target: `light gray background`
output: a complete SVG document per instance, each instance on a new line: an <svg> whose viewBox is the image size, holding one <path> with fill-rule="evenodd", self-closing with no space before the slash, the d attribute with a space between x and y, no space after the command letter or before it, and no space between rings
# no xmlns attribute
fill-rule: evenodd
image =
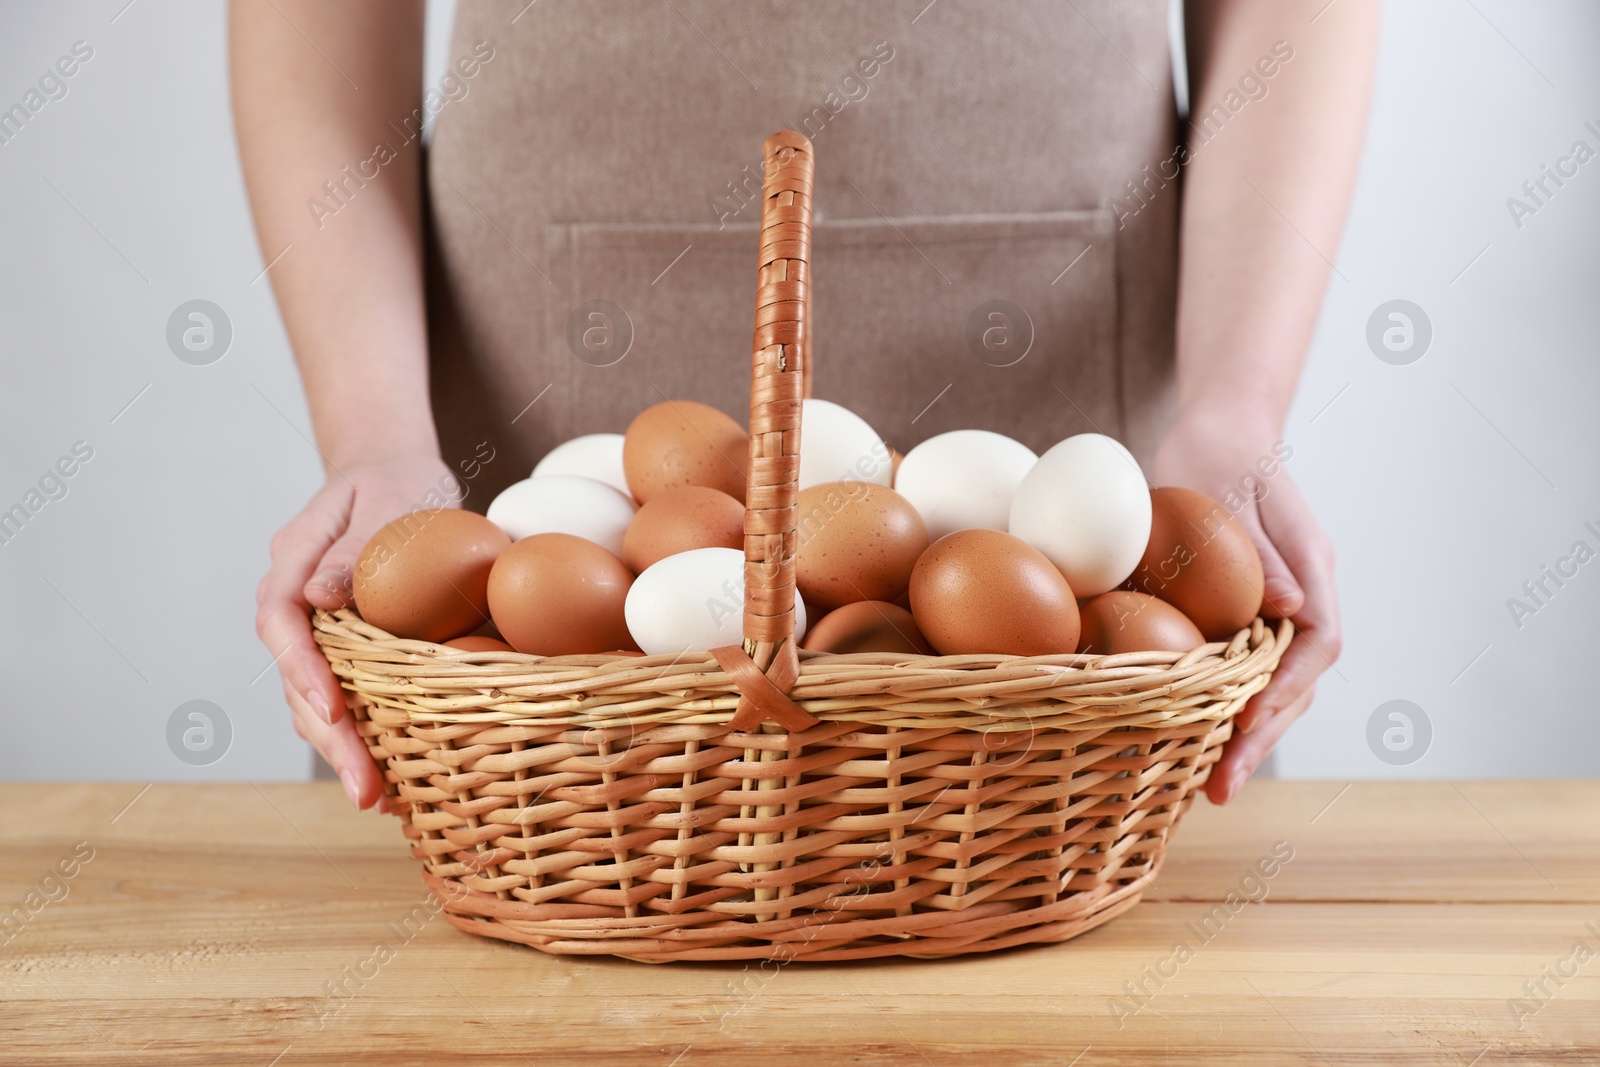
<svg viewBox="0 0 1600 1067"><path fill-rule="evenodd" d="M79 439L95 456L0 554L0 778L303 779L311 764L281 702L276 670L253 634L254 588L266 564L266 541L321 482L303 400L251 229L230 129L221 5L187 0L108 0L102 3L8 6L0 17L0 107L9 107L78 39L93 45L94 57L0 154L0 346L0 510L16 502ZM1322 777L1588 776L1597 742L1593 644L1600 631L1600 561L1590 563L1519 629L1505 602L1582 537L1598 549L1600 437L1595 407L1600 159L1590 163L1519 229L1505 201L1581 138L1600 151L1600 73L1600 9L1585 0L1402 0L1387 10L1374 115L1353 214L1288 431L1293 472L1338 544L1347 652L1281 750L1280 774ZM219 303L233 320L232 350L213 366L186 366L166 348L167 316L195 297ZM1414 300L1433 321L1432 348L1409 367L1380 363L1365 343L1367 319L1381 302ZM213 700L233 723L232 750L210 767L184 765L166 747L167 719L180 703ZM1433 744L1419 763L1393 768L1368 750L1367 718L1390 699L1414 700L1432 720ZM446 53L447 7L431 13L430 65ZM1306 36L1326 0L1294 1L1306 10Z"/></svg>

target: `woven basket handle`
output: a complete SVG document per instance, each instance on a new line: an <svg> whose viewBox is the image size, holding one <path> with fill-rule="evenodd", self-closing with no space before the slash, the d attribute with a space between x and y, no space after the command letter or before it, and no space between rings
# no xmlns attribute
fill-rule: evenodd
<svg viewBox="0 0 1600 1067"><path fill-rule="evenodd" d="M799 674L795 643L795 570L801 401L806 391L809 356L808 321L811 208L814 162L810 140L787 130L764 141L763 193L752 366L749 469L745 518L745 567L744 654L753 662L735 675L743 697L731 725L744 729L770 718L793 731L817 722L785 696ZM725 668L744 657L715 649Z"/></svg>

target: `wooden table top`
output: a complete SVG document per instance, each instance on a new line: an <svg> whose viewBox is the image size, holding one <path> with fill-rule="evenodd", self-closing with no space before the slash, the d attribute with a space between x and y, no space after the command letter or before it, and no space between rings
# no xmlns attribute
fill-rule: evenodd
<svg viewBox="0 0 1600 1067"><path fill-rule="evenodd" d="M1449 1064L1600 1063L1600 781L1425 783L1255 782L1225 810L1199 801L1179 830L1160 879L1136 910L1072 942L950 960L787 965L671 964L549 957L528 948L471 937L430 916L420 874L392 820L349 810L335 785L0 784L0 976L0 1063L217 1064L277 1065L464 1061L476 1064L637 1064L663 1067L770 1062L769 1054L800 1054L819 1064L971 1064L973 1053L991 1053L985 1067L1018 1064ZM1281 861L1269 880L1251 872L1274 852Z"/></svg>

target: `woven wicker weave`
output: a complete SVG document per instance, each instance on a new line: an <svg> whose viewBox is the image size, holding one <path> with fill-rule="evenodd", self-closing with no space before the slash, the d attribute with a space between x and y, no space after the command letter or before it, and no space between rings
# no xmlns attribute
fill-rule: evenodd
<svg viewBox="0 0 1600 1067"><path fill-rule="evenodd" d="M800 403L808 372L806 319L812 153L806 138L785 132L768 138L752 381L744 647L644 658L601 655L545 658L502 652L464 652L388 635L348 611L318 614L314 629L385 780L388 795L449 921L464 930L563 954L613 954L649 962L719 959L833 960L891 955L942 956L1071 938L1131 908L1158 870L1168 837L1219 755L1235 713L1266 684L1293 631L1286 621L1276 633L1260 621L1230 640L1185 653L1042 657L795 654L792 627Z"/></svg>

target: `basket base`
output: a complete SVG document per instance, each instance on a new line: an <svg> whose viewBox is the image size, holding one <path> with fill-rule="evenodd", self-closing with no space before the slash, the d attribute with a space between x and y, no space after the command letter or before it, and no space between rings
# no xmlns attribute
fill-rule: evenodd
<svg viewBox="0 0 1600 1067"><path fill-rule="evenodd" d="M783 962L834 962L882 958L939 959L1070 940L1109 922L1138 904L1155 870L1149 876L1090 902L1075 898L1024 911L987 912L966 919L934 914L927 933L917 933L905 917L893 922L904 933L866 938L840 938L840 930L817 924L797 929L791 924L781 938L763 939L754 924L740 923L725 931L701 929L688 938L657 932L652 936L617 929L608 937L598 937L592 920L532 922L489 916L446 903L443 914L452 925L469 934L527 946L552 955L618 957L642 963L772 960ZM424 872L424 879L437 895L448 891L441 880Z"/></svg>
<svg viewBox="0 0 1600 1067"><path fill-rule="evenodd" d="M526 727L406 727L406 735L381 730L398 811L428 884L452 924L467 932L563 955L612 955L640 961L713 960L835 961L893 956L942 957L1072 939L1135 905L1158 871L1169 835L1195 797L1231 732L1231 719L1148 729L1114 728L1089 741L1061 731L974 740L969 731L900 731L828 723L799 735L744 735L716 726L641 730L626 754L672 766L697 762L705 768L693 781L636 767L631 775L575 768L614 757L572 752L571 735L522 740ZM409 764L464 757L488 766L501 746L507 760L557 749L551 777L571 785L477 774L437 775L425 786ZM891 764L923 760L946 778L854 777L881 749L895 749ZM462 757L438 746L445 731L465 733ZM777 762L745 747L757 740L776 744ZM538 789L538 802L519 807L506 798ZM396 756L425 740L432 758ZM830 770L812 777L792 769L813 762ZM474 791L440 789L464 778L479 786ZM654 756L670 739L676 755ZM775 788L752 787L762 774ZM973 745L967 759L949 750Z"/></svg>

